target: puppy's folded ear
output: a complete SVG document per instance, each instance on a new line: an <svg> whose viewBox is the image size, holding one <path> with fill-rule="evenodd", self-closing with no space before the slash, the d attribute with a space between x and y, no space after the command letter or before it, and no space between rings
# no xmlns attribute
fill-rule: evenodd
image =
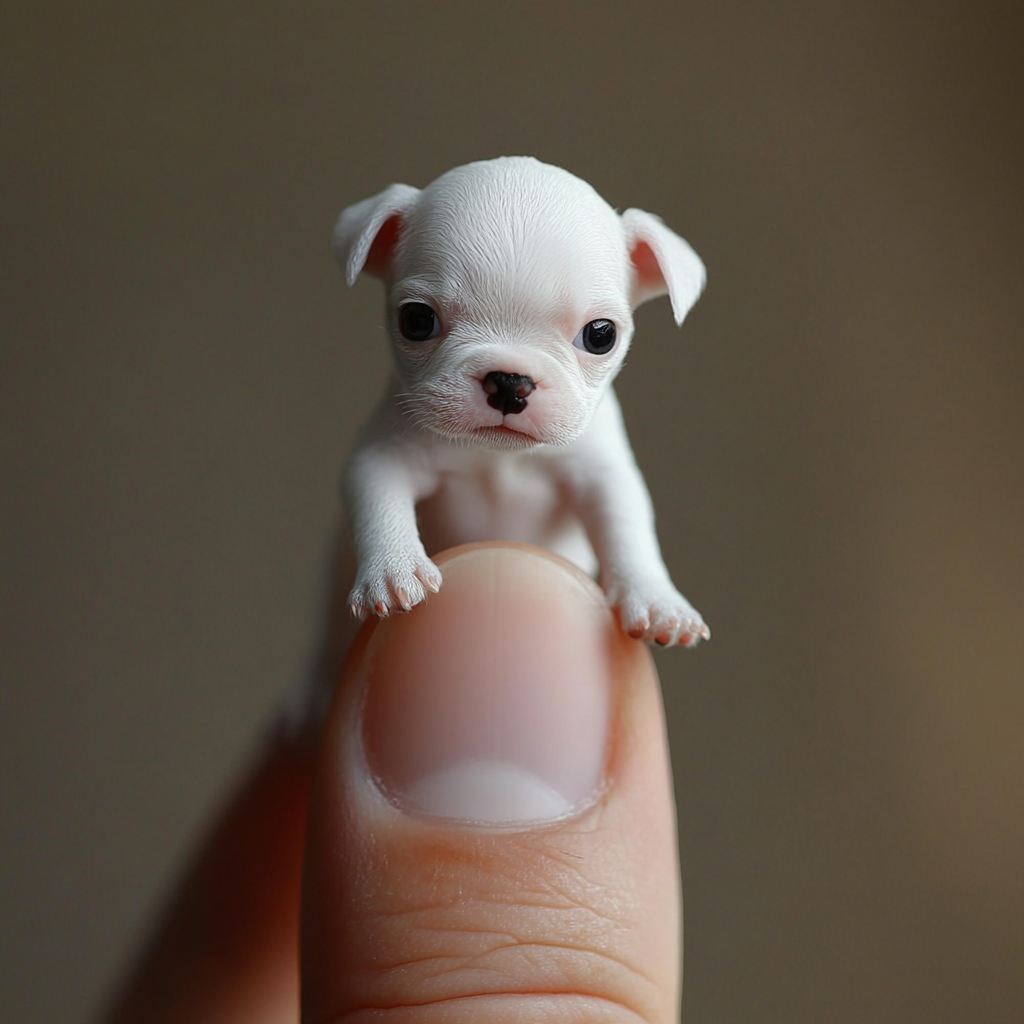
<svg viewBox="0 0 1024 1024"><path fill-rule="evenodd" d="M418 202L420 190L406 184L392 184L379 194L345 209L336 224L333 235L335 251L345 271L347 283L352 286L362 270L376 277L385 277L391 265L394 248L400 234L402 217Z"/></svg>
<svg viewBox="0 0 1024 1024"><path fill-rule="evenodd" d="M705 285L706 275L704 264L687 242L667 227L660 218L638 209L627 209L621 217L633 271L631 302L633 308L648 300L667 293L670 298L675 321L679 326L700 295Z"/></svg>

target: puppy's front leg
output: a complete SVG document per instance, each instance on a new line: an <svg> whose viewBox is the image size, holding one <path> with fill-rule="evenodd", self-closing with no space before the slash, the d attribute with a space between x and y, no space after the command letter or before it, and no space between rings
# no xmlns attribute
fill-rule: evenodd
<svg viewBox="0 0 1024 1024"><path fill-rule="evenodd" d="M343 494L357 558L356 580L349 597L349 605L356 618L363 619L372 614L386 616L397 610L408 610L425 599L427 593L437 593L441 584L441 572L427 556L418 532L415 510L416 502L436 489L437 479L408 451L397 445L371 444L357 450L347 464L343 480Z"/></svg>
<svg viewBox="0 0 1024 1024"><path fill-rule="evenodd" d="M622 627L630 636L665 646L676 644L691 646L701 639L710 639L710 632L701 615L676 588L663 561L655 530L652 505L646 485L638 468L632 460L629 467L619 467L587 490L586 508L580 511L601 565L600 580L612 606L618 609Z"/></svg>
<svg viewBox="0 0 1024 1024"><path fill-rule="evenodd" d="M615 396L608 395L567 475L570 493L577 512L586 527L600 564L600 582L614 608L618 609L623 629L635 638L664 645L679 644L690 646L711 635L701 615L674 586L663 560L655 529L653 507L650 495L630 447Z"/></svg>

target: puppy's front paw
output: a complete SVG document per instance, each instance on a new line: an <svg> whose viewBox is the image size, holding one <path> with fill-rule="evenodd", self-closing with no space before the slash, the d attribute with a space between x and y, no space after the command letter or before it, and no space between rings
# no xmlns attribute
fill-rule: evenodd
<svg viewBox="0 0 1024 1024"><path fill-rule="evenodd" d="M628 584L608 592L610 601L618 610L622 627L631 637L664 646L679 645L693 647L702 639L709 640L711 634L701 615L668 581L647 586Z"/></svg>
<svg viewBox="0 0 1024 1024"><path fill-rule="evenodd" d="M372 614L383 617L399 611L408 611L426 599L427 594L439 592L442 580L440 571L425 554L410 553L403 557L392 557L385 563L360 566L355 584L349 596L349 605L353 615L362 621Z"/></svg>

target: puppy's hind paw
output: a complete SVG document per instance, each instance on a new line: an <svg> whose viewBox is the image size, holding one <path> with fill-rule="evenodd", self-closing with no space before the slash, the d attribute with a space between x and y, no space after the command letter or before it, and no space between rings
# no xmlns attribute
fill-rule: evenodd
<svg viewBox="0 0 1024 1024"><path fill-rule="evenodd" d="M431 560L424 555L411 555L403 559L391 559L387 564L361 567L354 586L349 596L349 606L356 619L363 620L372 615L385 618L395 612L408 611L425 600L428 594L439 592L442 580L441 573Z"/></svg>

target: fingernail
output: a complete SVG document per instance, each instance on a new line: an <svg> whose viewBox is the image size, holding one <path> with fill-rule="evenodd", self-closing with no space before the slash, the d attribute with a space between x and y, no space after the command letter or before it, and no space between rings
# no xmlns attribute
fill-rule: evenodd
<svg viewBox="0 0 1024 1024"><path fill-rule="evenodd" d="M380 622L365 652L364 748L369 769L381 791L397 806L414 813L474 823L510 826L560 819L589 804L600 790L605 773L612 699L609 645L614 622L596 585L543 556L514 548L483 548L456 556L443 566L444 582L440 592L409 614Z"/></svg>

